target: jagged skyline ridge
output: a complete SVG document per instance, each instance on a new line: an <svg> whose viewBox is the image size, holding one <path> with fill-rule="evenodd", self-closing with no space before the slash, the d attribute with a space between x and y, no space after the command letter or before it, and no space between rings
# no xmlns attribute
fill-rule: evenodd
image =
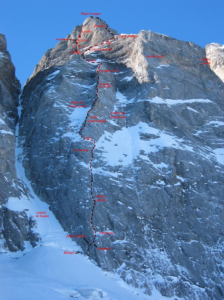
<svg viewBox="0 0 224 300"><path fill-rule="evenodd" d="M138 34L141 29L149 30L170 36L180 40L191 41L203 47L207 44L214 42L224 44L222 32L223 24L223 19L221 14L224 3L221 1L215 0L216 5L211 5L210 1L195 1L169 2L162 0L157 3L155 1L145 0L136 5L134 1L129 1L129 5L126 5L125 1L120 2L115 0L114 6L108 2L102 1L94 2L87 0L84 6L80 2L69 0L62 4L59 0L53 1L51 0L46 3L42 1L38 2L32 2L24 0L22 10L19 3L14 3L6 2L2 3L1 7L4 12L0 21L2 31L6 36L8 43L8 48L11 54L13 63L16 65L16 74L23 86L34 69L36 65L47 49L53 48L56 44L55 38L65 37L73 29L76 24L82 24L85 17L81 15L81 12L96 12L101 13L100 17L107 21L110 26L117 29L120 33L133 33ZM27 61L27 68L23 69L23 61ZM42 10L44 5L47 10ZM18 31L15 35L15 27ZM41 22L38 21L41 15ZM51 10L51 14L46 13ZM20 14L16 13L20 10Z"/></svg>

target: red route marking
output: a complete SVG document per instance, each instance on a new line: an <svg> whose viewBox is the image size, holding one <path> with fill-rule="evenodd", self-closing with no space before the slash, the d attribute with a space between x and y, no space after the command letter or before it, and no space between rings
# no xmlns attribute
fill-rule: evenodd
<svg viewBox="0 0 224 300"><path fill-rule="evenodd" d="M99 75L97 78L96 94L96 98L93 103L90 109L87 113L87 115L85 119L83 127L80 129L79 134L83 140L89 140L94 143L94 145L91 150L90 172L91 178L91 193L93 201L94 202L93 205L91 217L91 221L90 221L92 228L94 232L94 237L92 242L90 243L88 243L87 255L89 256L89 248L91 245L95 245L97 247L94 243L95 243L96 235L96 230L93 224L92 223L93 214L95 207L97 201L95 199L92 192L93 184L93 177L91 163L93 159L93 151L95 148L95 144L96 142L90 137L88 137L84 138L81 134L81 132L85 127L87 123L87 119L91 110L92 110L95 104L98 99L99 79ZM95 46L91 46L84 51L81 55L87 62L95 63L95 62L85 59L84 54L87 51L96 46L99 46L97 45L93 45ZM114 34L108 29L108 25L102 20L98 17L95 17L98 19L103 22L106 26L104 28L113 36L110 40L114 39ZM109 250L112 248L97 248L97 250ZM83 32L83 26L82 24L81 32L78 38L81 38L81 36ZM102 64L101 62L97 69L97 74ZM75 53L79 54L81 53L76 50L76 51L71 53ZM76 41L77 49L78 47L78 42L80 41ZM107 197L105 196L101 196L97 195L97 197ZM106 199L103 199L99 201L106 201ZM93 18L92 15L91 18ZM109 42L109 40L108 41L105 42ZM101 45L103 44L102 42Z"/></svg>

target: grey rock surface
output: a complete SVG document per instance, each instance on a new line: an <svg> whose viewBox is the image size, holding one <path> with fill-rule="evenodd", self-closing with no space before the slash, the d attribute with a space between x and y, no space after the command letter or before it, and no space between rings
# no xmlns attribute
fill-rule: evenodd
<svg viewBox="0 0 224 300"><path fill-rule="evenodd" d="M20 84L18 80L15 76L15 68L11 61L11 57L7 49L5 36L0 33L0 238L2 242L0 245L0 252L7 248L11 251L24 250L24 241L32 240L33 246L37 237L33 236L32 230L27 228L28 218L25 211L23 212L19 212L11 211L6 208L8 200L15 198L19 201L23 195L27 195L27 189L21 180L17 178L15 166L15 128L18 118L17 107L19 103L18 97L20 93Z"/></svg>
<svg viewBox="0 0 224 300"><path fill-rule="evenodd" d="M53 66L61 66L69 59L73 56L70 52L77 50L83 52L83 50L89 47L111 38L111 34L102 27L93 27L98 25L107 24L103 21L98 19L94 19L94 22L91 18L87 18L83 24L84 30L87 32L83 32L82 36L80 40L84 40L79 42L79 47L76 46L76 42L79 38L78 37L81 32L82 26L77 26L73 29L72 33L68 35L65 39L66 41L63 40L58 43L56 47L52 49L52 48L48 50L40 61L36 66L34 72L28 80L28 82L39 72L44 70L45 68L49 68ZM112 33L117 34L117 31L110 28L109 29Z"/></svg>
<svg viewBox="0 0 224 300"><path fill-rule="evenodd" d="M115 37L109 46L105 43L99 47L111 47L112 51L85 51L85 59L80 55L71 53L72 49L76 49L76 41L62 41L53 49L47 51L24 88L22 96L22 113L20 127L20 143L23 147L25 173L39 198L48 203L65 230L74 235L85 235L88 242L93 242L94 234L91 224L92 201L90 167L92 142L81 139L79 132L82 127L82 136L92 138L96 143L92 161L93 183L93 196L106 195L106 202L97 202L92 219L97 234L95 244L99 247L111 247L111 251L99 251L91 244L89 256L103 269L118 273L128 283L144 289L145 293L150 295L153 285L166 297L174 296L190 300L203 299L224 299L223 247L224 243L224 207L223 198L224 168L223 164L224 132L224 84L208 66L201 64L201 59L206 56L205 49L190 42L182 42L166 36L143 30L135 38ZM91 45L100 44L110 39L111 35L103 28L95 29L95 25L104 24L102 20L87 18L83 25L83 31L93 31L84 35L88 41L83 51ZM96 103L89 114L88 120L95 116L107 123L89 123L83 127L87 113L96 98L98 75L100 83L111 83L111 88L99 89ZM111 112L124 112L127 119L111 119ZM95 72L99 64L87 60L95 59L102 63L100 70L120 70L116 72ZM77 39L81 31L81 26L77 26L68 38ZM87 254L87 244L84 239L75 239ZM69 107L72 101L83 103L87 108ZM76 151L72 149L89 149L88 153ZM115 234L99 234L110 231Z"/></svg>
<svg viewBox="0 0 224 300"><path fill-rule="evenodd" d="M25 249L24 241L30 241L30 242L33 247L37 245L39 238L38 234L34 233L32 229L35 225L35 220L31 219L28 218L26 212L24 211L20 212L12 211L8 209L4 209L6 210L3 210L3 222L4 232L3 230L4 237L6 241L6 247L12 252Z"/></svg>

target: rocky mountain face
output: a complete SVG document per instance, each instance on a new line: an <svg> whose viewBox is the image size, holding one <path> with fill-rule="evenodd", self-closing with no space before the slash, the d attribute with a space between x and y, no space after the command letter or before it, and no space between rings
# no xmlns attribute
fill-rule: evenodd
<svg viewBox="0 0 224 300"><path fill-rule="evenodd" d="M35 222L27 216L26 211L18 212L8 209L6 205L9 199L21 199L23 195L27 195L27 191L22 182L17 178L15 166L15 126L18 120L17 108L19 104L18 96L20 93L20 84L15 75L15 69L13 64L12 64L10 55L7 50L5 36L0 33L0 230L1 242L0 247L1 253L5 247L11 251L24 250L25 246L24 241L30 241L35 246L35 235L31 232Z"/></svg>
<svg viewBox="0 0 224 300"><path fill-rule="evenodd" d="M95 261L102 269L117 273L129 284L143 289L150 296L154 286L165 296L194 300L223 299L224 295L224 229L223 183L224 179L224 117L224 84L215 69L216 65L222 66L223 60L219 57L217 64L214 49L210 52L190 42L179 41L167 36L144 30L137 35L120 35L99 18L88 18L53 49L48 50L25 85L21 98L22 111L19 132L19 144L23 149L23 166L37 196L47 203L63 227L82 248L83 253ZM18 91L14 99L11 94L15 117L11 129L13 146ZM214 60L210 65L202 65L202 57ZM4 196L5 202L8 197L20 197L9 188L10 194ZM11 156L5 159L13 162L14 149L11 145ZM6 87L2 80L1 84L9 94L10 86ZM9 174L15 174L12 162ZM14 220L8 211L8 220ZM27 219L22 228L27 228ZM86 237L77 239L78 234ZM29 238L19 237L22 241ZM12 66L9 59L6 64Z"/></svg>

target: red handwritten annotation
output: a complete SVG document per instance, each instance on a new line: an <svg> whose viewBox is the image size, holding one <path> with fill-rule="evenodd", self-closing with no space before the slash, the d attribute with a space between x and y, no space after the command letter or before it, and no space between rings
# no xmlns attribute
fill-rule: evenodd
<svg viewBox="0 0 224 300"><path fill-rule="evenodd" d="M101 13L94 13L90 12L90 13L81 12L81 15L85 15L83 16L89 15L93 15L98 16L96 15L101 15Z"/></svg>
<svg viewBox="0 0 224 300"><path fill-rule="evenodd" d="M97 70L97 73L102 72L119 72L121 70L116 69L114 70Z"/></svg>
<svg viewBox="0 0 224 300"><path fill-rule="evenodd" d="M165 56L163 55L159 56L147 55L146 58L163 58Z"/></svg>
<svg viewBox="0 0 224 300"><path fill-rule="evenodd" d="M67 235L66 238L83 238L86 236L84 235Z"/></svg>
<svg viewBox="0 0 224 300"><path fill-rule="evenodd" d="M202 58L202 64L210 64L210 59L204 58Z"/></svg>
<svg viewBox="0 0 224 300"><path fill-rule="evenodd" d="M46 215L46 212L36 212L36 217L49 217L49 215Z"/></svg>
<svg viewBox="0 0 224 300"><path fill-rule="evenodd" d="M96 94L96 98L86 116L85 121L82 128L80 129L79 134L83 140L91 140L94 144L91 150L90 170L91 178L91 196L93 200L93 204L90 222L93 230L94 232L94 237L92 242L90 243L84 238L88 245L87 252L88 257L89 255L89 249L91 245L93 245L99 250L111 250L111 248L98 248L95 244L96 234L96 230L92 220L93 219L93 215L96 203L95 199L93 195L93 179L92 168L93 152L95 147L96 147L95 143L97 143L90 137L83 137L81 133L85 126L86 126L87 120L89 116L90 112L93 108L95 104L98 99L98 91L99 75L97 78ZM87 48L82 54L83 59L92 63L95 63L95 60L87 60L84 55L85 53L86 52L92 49L94 50L94 47L97 47L96 51L107 51L112 50L111 48L107 49L98 49L99 45L94 45ZM109 31L107 23L105 27L105 25L96 25L93 27L104 27L112 36L110 40L114 40L114 34ZM98 117L93 116L95 117L90 120L88 120L88 122L108 122L105 120L98 120ZM106 200L104 195L98 195L96 196L100 198L96 201L107 201ZM81 32L77 39L81 39L81 35L83 31L83 24L82 27ZM70 52L76 54L81 53L76 50L75 52ZM102 64L101 62L97 69L98 70ZM105 44L110 44L109 40L105 42L107 43ZM78 41L76 41L76 44L78 48ZM106 86L111 88L110 84ZM101 84L101 88L105 86ZM91 15L90 18L94 18ZM100 18L96 17L96 18L100 20Z"/></svg>
<svg viewBox="0 0 224 300"><path fill-rule="evenodd" d="M90 40L84 39L77 39L78 42L85 42Z"/></svg>
<svg viewBox="0 0 224 300"><path fill-rule="evenodd" d="M99 88L111 88L111 87L110 83L100 83L99 86Z"/></svg>
<svg viewBox="0 0 224 300"><path fill-rule="evenodd" d="M82 107L86 107L86 105L68 105L68 107L78 107L78 108Z"/></svg>
<svg viewBox="0 0 224 300"><path fill-rule="evenodd" d="M93 120L88 120L88 122L94 123L95 122L99 122L103 123L104 122L108 122L105 120L96 120L97 119L99 118L96 116L91 116L93 117L89 117L95 120Z"/></svg>
<svg viewBox="0 0 224 300"><path fill-rule="evenodd" d="M59 38L55 40L61 40L68 41L66 40L76 41L76 39L70 39L64 38L66 39L62 38Z"/></svg>
<svg viewBox="0 0 224 300"><path fill-rule="evenodd" d="M136 38L139 36L137 35L118 35L115 37L121 38L125 38L129 37Z"/></svg>
<svg viewBox="0 0 224 300"><path fill-rule="evenodd" d="M107 197L104 195L97 195L97 202L104 202L107 200L105 198ZM98 199L99 198L101 199Z"/></svg>
<svg viewBox="0 0 224 300"><path fill-rule="evenodd" d="M107 247L109 248L97 248L97 250L111 250L111 248Z"/></svg>
<svg viewBox="0 0 224 300"><path fill-rule="evenodd" d="M91 123L98 122L103 123L108 121L106 120L88 120L88 122L93 122Z"/></svg>
<svg viewBox="0 0 224 300"><path fill-rule="evenodd" d="M124 112L113 112L109 113L113 115L109 117L111 118L125 118L127 117L123 115L127 114ZM120 116L121 114L122 116ZM114 116L115 115L117 116Z"/></svg>
<svg viewBox="0 0 224 300"><path fill-rule="evenodd" d="M103 49L97 48L93 48L90 50L97 51L112 51L112 48L107 48Z"/></svg>
<svg viewBox="0 0 224 300"><path fill-rule="evenodd" d="M98 233L103 234L114 234L114 232L101 232L101 231Z"/></svg>
<svg viewBox="0 0 224 300"><path fill-rule="evenodd" d="M86 107L86 105L79 105L84 103L82 102L84 101L71 101L70 104L80 104L78 105L68 105L68 107L78 107L78 108L82 107Z"/></svg>

